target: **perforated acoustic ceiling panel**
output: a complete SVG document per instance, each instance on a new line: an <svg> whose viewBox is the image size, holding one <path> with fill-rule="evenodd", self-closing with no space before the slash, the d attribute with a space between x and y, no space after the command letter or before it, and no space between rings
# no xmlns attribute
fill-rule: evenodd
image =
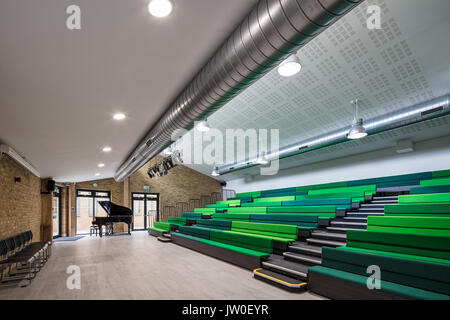
<svg viewBox="0 0 450 320"><path fill-rule="evenodd" d="M437 97L450 92L450 43L447 39L450 31L450 0L367 0L300 50L297 54L302 64L302 71L292 78L281 78L275 69L207 119L210 126L224 131L228 128L280 128L280 146L287 145L341 128L351 123L354 113L350 100L358 98L360 102L360 115L367 119L395 111L405 107ZM336 157L346 154L355 146L362 144L378 149L386 140L399 139L412 132L430 131L440 135L450 134L448 120L437 120L415 126L354 142L347 143L300 156L312 159L322 153L332 153ZM377 5L381 8L382 30L370 30L366 27L368 5ZM211 172L211 165L196 165L191 167L207 174ZM228 180L234 175L220 177ZM421 139L421 135L416 135L416 139Z"/></svg>

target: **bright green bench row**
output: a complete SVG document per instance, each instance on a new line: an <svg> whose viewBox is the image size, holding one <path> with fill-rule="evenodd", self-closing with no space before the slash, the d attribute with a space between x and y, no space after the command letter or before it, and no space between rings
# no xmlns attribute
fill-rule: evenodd
<svg viewBox="0 0 450 320"><path fill-rule="evenodd" d="M389 216L380 217L372 216L368 216L368 224L367 231L401 233L422 235L441 236L450 237L450 217L413 217L405 216L401 217Z"/></svg>
<svg viewBox="0 0 450 320"><path fill-rule="evenodd" d="M428 203L450 203L450 193L436 193L432 194L428 194L406 195L400 195L398 198L398 202L400 205L407 204L414 204L414 203L418 204L423 203L423 204Z"/></svg>
<svg viewBox="0 0 450 320"><path fill-rule="evenodd" d="M266 223L256 223L237 221L233 221L230 233L241 234L251 234L269 238L276 241L285 242L292 242L297 240L298 236L298 230L297 226L291 225L268 224Z"/></svg>
<svg viewBox="0 0 450 320"><path fill-rule="evenodd" d="M401 205L385 205L384 209L386 216L402 216L406 215L415 216L450 216L450 204L403 204Z"/></svg>
<svg viewBox="0 0 450 320"><path fill-rule="evenodd" d="M170 224L166 222L154 222L153 227L149 227L148 229L163 233L170 232Z"/></svg>
<svg viewBox="0 0 450 320"><path fill-rule="evenodd" d="M450 185L450 177L448 177L446 178L435 179L429 180L423 180L420 182L420 186L422 187L439 186L446 186Z"/></svg>
<svg viewBox="0 0 450 320"><path fill-rule="evenodd" d="M178 217L168 217L168 223L171 225L183 226L187 224L187 220L186 218Z"/></svg>

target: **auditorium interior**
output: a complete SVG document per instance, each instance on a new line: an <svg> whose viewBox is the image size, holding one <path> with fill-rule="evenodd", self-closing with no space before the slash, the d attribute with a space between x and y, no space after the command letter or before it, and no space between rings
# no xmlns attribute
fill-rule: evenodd
<svg viewBox="0 0 450 320"><path fill-rule="evenodd" d="M0 300L450 300L450 40L450 0L76 0L4 0L0 6Z"/></svg>

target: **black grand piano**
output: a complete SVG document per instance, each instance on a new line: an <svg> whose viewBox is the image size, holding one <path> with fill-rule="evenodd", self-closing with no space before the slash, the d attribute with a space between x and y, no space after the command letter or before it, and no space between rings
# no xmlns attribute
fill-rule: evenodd
<svg viewBox="0 0 450 320"><path fill-rule="evenodd" d="M99 229L99 234L102 238L102 230L104 225L106 227L105 234L108 235L112 235L114 232L114 223L122 222L128 224L128 234L131 235L131 225L133 221L133 215L132 210L128 208L123 206L117 205L109 201L101 201L97 202L103 207L108 216L104 217L94 217L94 220L92 222L93 225L97 225Z"/></svg>

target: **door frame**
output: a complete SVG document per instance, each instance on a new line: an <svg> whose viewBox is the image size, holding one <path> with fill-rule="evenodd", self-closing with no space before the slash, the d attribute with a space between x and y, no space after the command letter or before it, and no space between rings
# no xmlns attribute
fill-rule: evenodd
<svg viewBox="0 0 450 320"><path fill-rule="evenodd" d="M159 193L137 192L132 192L131 195L131 203L132 207L133 217L132 231L146 231L148 227L147 224L147 201L156 201L156 208L157 206L156 215L156 220L154 221L159 221L160 217L160 208L159 210L160 197ZM144 228L142 229L135 229L134 224L134 200L140 200L144 201ZM138 198L134 199L134 198L135 193L136 194L144 195L144 198ZM156 198L147 198L147 194L148 195L156 196Z"/></svg>
<svg viewBox="0 0 450 320"><path fill-rule="evenodd" d="M58 234L53 236L53 239L61 237L62 231L62 188L58 186L56 186L55 189L52 194L53 197L57 197L59 199L58 202ZM52 219L53 221L53 217L52 215Z"/></svg>

